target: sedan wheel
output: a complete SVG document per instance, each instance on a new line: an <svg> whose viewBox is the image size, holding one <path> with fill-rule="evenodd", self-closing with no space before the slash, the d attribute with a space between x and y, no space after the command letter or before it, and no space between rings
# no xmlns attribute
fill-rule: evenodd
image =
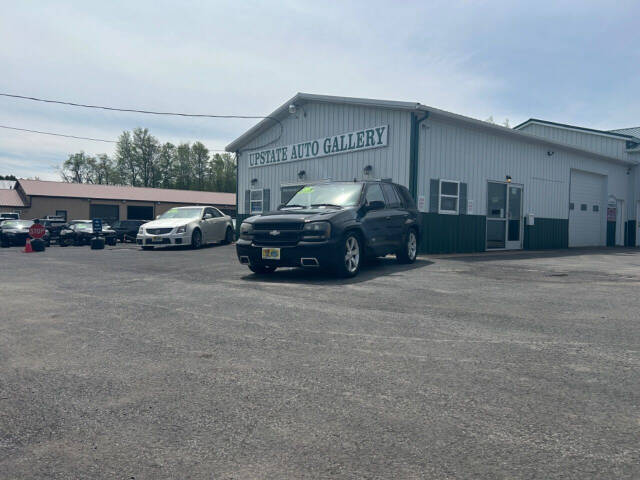
<svg viewBox="0 0 640 480"><path fill-rule="evenodd" d="M191 247L194 249L198 249L202 247L202 234L199 230L195 230L192 235L191 243Z"/></svg>

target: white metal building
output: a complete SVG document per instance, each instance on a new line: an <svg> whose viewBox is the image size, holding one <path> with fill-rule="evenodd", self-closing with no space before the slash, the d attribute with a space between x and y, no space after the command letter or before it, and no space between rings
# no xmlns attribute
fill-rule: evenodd
<svg viewBox="0 0 640 480"><path fill-rule="evenodd" d="M415 197L420 211L423 228L421 247L423 252L468 252L492 249L520 249L561 248L572 246L637 245L640 208L640 128L605 132L532 119L511 129L415 103L326 96L299 93L228 146L227 150L238 155L238 218L275 208L288 199L300 184L326 180L348 180L368 178L390 179L407 186Z"/></svg>

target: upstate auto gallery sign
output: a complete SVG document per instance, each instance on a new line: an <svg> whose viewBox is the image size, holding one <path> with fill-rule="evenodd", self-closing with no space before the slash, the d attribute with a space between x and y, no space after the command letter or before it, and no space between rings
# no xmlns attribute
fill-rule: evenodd
<svg viewBox="0 0 640 480"><path fill-rule="evenodd" d="M384 125L317 139L310 141L249 153L249 167L255 167L266 166L294 161L318 158L333 155L358 151L387 146L388 138L388 125Z"/></svg>

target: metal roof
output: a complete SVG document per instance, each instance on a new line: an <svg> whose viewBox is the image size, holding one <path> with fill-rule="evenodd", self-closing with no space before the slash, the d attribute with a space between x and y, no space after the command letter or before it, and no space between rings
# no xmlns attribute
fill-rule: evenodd
<svg viewBox="0 0 640 480"><path fill-rule="evenodd" d="M554 124L540 120L532 119L519 125L514 129L442 110L415 102L394 101L363 98L322 95L303 93L298 93L279 107L266 118L259 122L227 146L225 151L236 152L266 130L274 126L274 121L279 121L289 115L288 109L291 104L300 105L311 102L333 103L412 111L416 113L425 112L443 118L464 123L468 126L492 131L493 133L515 137L521 140L562 148L566 150L616 163L636 165L636 162L623 160L601 154L595 152L517 130L517 128L531 121L536 121ZM593 130L592 131L618 137L622 139L633 138L627 135L616 133Z"/></svg>
<svg viewBox="0 0 640 480"><path fill-rule="evenodd" d="M633 137L629 134L625 134L621 132L611 130L609 131L600 130L583 127L572 125L554 122L534 118L530 118L530 119L514 127L513 127L515 131L529 124L534 123L558 127L566 129L582 131L586 132L600 135L605 136L611 136L622 139L629 139Z"/></svg>
<svg viewBox="0 0 640 480"><path fill-rule="evenodd" d="M18 192L14 189L0 189L0 207L25 207L24 203Z"/></svg>
<svg viewBox="0 0 640 480"><path fill-rule="evenodd" d="M633 127L620 129L610 130L611 133L617 133L621 134L628 135L635 137L640 140L640 126L638 127Z"/></svg>
<svg viewBox="0 0 640 480"><path fill-rule="evenodd" d="M150 188L110 185L86 184L21 179L17 182L27 196L42 196L76 198L84 198L110 200L125 200L170 203L212 205L222 205L235 206L236 200L236 195L232 193Z"/></svg>

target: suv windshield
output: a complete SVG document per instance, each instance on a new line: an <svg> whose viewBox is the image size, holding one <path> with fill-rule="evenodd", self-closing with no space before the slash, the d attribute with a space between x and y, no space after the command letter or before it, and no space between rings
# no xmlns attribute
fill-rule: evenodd
<svg viewBox="0 0 640 480"><path fill-rule="evenodd" d="M362 188L362 184L356 183L333 183L331 184L321 184L304 186L285 204L285 208L299 206L305 207L316 206L340 206L344 207L358 205Z"/></svg>
<svg viewBox="0 0 640 480"><path fill-rule="evenodd" d="M202 213L202 208L173 208L169 210L163 214L159 216L159 219L180 219L199 218Z"/></svg>

